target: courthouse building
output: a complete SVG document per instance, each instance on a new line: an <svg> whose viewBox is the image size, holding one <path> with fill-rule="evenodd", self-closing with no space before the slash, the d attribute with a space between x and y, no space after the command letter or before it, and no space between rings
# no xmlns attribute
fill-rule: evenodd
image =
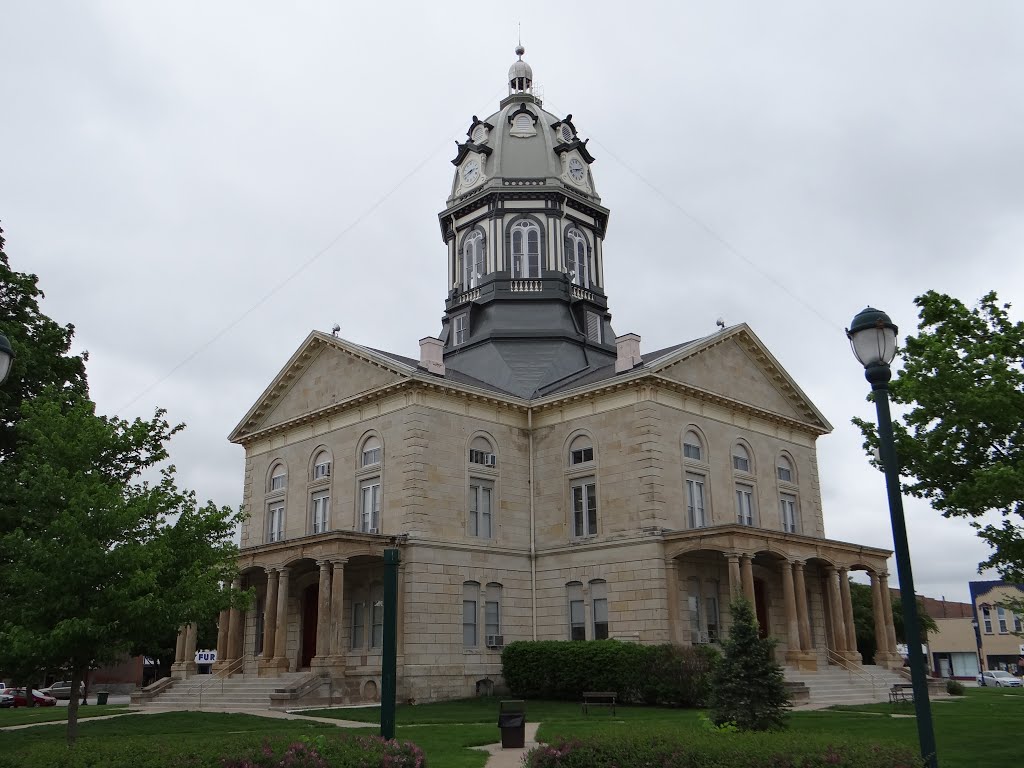
<svg viewBox="0 0 1024 768"><path fill-rule="evenodd" d="M437 270L446 269L448 290L439 334L421 339L419 360L368 348L327 333L312 331L229 436L245 450L244 503L250 516L241 533L241 580L258 597L252 610L222 615L219 664L267 677L307 671L332 701L358 702L379 698L383 625L383 550L397 544L401 553L398 605L398 693L401 700L468 696L501 684L501 648L512 641L618 639L638 643L717 644L729 626L729 595L742 592L754 603L762 632L778 639L778 661L806 672L837 662L858 663L847 574L862 569L871 575L880 663L897 664L884 550L826 538L815 444L832 427L746 323L658 350L644 350L640 335L613 332L610 305L615 293L643 287L605 284L605 261L625 257L602 247L610 214L599 197L593 157L572 116L551 114L533 90L532 71L519 50L509 73L509 92L492 115L467 121L466 140L458 145L451 191L441 212Z"/></svg>

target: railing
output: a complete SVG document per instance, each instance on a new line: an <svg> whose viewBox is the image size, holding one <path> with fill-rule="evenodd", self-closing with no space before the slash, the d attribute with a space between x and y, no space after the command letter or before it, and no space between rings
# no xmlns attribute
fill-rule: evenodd
<svg viewBox="0 0 1024 768"><path fill-rule="evenodd" d="M539 279L512 279L510 289L513 292L539 292L543 290L543 281Z"/></svg>
<svg viewBox="0 0 1024 768"><path fill-rule="evenodd" d="M188 693L191 697L194 691L198 691L198 709L202 710L202 701L203 693L218 683L220 684L219 693L223 695L224 681L239 670L244 669L247 662L253 659L253 655L249 654L241 657L233 661L227 666L210 675L208 680L193 685L188 689Z"/></svg>
<svg viewBox="0 0 1024 768"><path fill-rule="evenodd" d="M827 657L828 661L842 668L848 672L851 680L856 676L862 679L866 679L871 685L873 698L878 699L878 692L877 687L880 683L884 688L888 688L888 685L881 683L877 677L872 675L842 656L831 648L826 648Z"/></svg>
<svg viewBox="0 0 1024 768"><path fill-rule="evenodd" d="M596 301L595 294L588 290L576 285L572 285L572 294L574 298L592 301Z"/></svg>

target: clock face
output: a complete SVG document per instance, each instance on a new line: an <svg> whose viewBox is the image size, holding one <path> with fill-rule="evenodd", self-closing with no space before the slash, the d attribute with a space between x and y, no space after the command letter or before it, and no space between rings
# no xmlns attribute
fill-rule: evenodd
<svg viewBox="0 0 1024 768"><path fill-rule="evenodd" d="M464 166L462 172L463 181L467 184L472 184L479 178L480 172L479 162L475 159L470 159Z"/></svg>
<svg viewBox="0 0 1024 768"><path fill-rule="evenodd" d="M579 183L583 182L585 175L585 170L582 162L577 158L573 157L568 162L568 172L570 177L574 182Z"/></svg>

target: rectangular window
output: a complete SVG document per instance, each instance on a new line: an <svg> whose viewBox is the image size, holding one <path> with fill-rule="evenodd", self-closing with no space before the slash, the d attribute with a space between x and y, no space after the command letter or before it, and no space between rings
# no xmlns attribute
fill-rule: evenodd
<svg viewBox="0 0 1024 768"><path fill-rule="evenodd" d="M372 602L371 648L381 648L383 639L383 600L377 599Z"/></svg>
<svg viewBox="0 0 1024 768"><path fill-rule="evenodd" d="M379 477L364 481L361 485L360 532L380 533L380 525L381 486Z"/></svg>
<svg viewBox="0 0 1024 768"><path fill-rule="evenodd" d="M269 507L268 512L268 523L267 542L271 543L283 540L284 520L284 504L276 504Z"/></svg>
<svg viewBox="0 0 1024 768"><path fill-rule="evenodd" d="M496 599L494 600L488 599L485 603L485 635L501 635L499 603Z"/></svg>
<svg viewBox="0 0 1024 768"><path fill-rule="evenodd" d="M314 468L313 479L316 480L326 478L330 476L331 465L330 461L323 461L315 464Z"/></svg>
<svg viewBox="0 0 1024 768"><path fill-rule="evenodd" d="M454 345L462 345L467 340L468 334L468 314L464 313L454 317Z"/></svg>
<svg viewBox="0 0 1024 768"><path fill-rule="evenodd" d="M684 442L684 458L696 461L701 461L701 447L700 445L687 442Z"/></svg>
<svg viewBox="0 0 1024 768"><path fill-rule="evenodd" d="M283 490L286 486L286 475L282 473L272 476L271 481L270 490L272 491Z"/></svg>
<svg viewBox="0 0 1024 768"><path fill-rule="evenodd" d="M593 480L589 479L572 485L573 520L573 533L574 537L592 536L597 534L597 512L596 485Z"/></svg>
<svg viewBox="0 0 1024 768"><path fill-rule="evenodd" d="M790 533L796 533L796 496L789 494L782 494L780 497L781 518L783 530Z"/></svg>
<svg viewBox="0 0 1024 768"><path fill-rule="evenodd" d="M472 463L492 467L496 466L496 457L494 453L477 449L469 449L469 462Z"/></svg>
<svg viewBox="0 0 1024 768"><path fill-rule="evenodd" d="M603 580L590 582L591 591L593 626L593 638L599 640L608 638L608 613L607 584Z"/></svg>
<svg viewBox="0 0 1024 768"><path fill-rule="evenodd" d="M471 480L469 506L469 535L490 539L492 535L492 487L477 480Z"/></svg>
<svg viewBox="0 0 1024 768"><path fill-rule="evenodd" d="M477 601L470 599L463 599L463 643L464 647L471 648L476 648L478 643L477 636Z"/></svg>
<svg viewBox="0 0 1024 768"><path fill-rule="evenodd" d="M576 449L571 452L571 464L574 465L594 461L593 447L585 447L587 448Z"/></svg>
<svg viewBox="0 0 1024 768"><path fill-rule="evenodd" d="M1013 616L1014 633L1018 633L1022 632L1022 625L1021 618L1015 614Z"/></svg>
<svg viewBox="0 0 1024 768"><path fill-rule="evenodd" d="M754 514L753 487L745 485L737 485L735 489L737 518L738 523L742 525L752 526Z"/></svg>
<svg viewBox="0 0 1024 768"><path fill-rule="evenodd" d="M687 599L690 625L691 643L695 644L708 643L708 638L703 626L703 618L701 608L701 600L699 595L689 595Z"/></svg>
<svg viewBox="0 0 1024 768"><path fill-rule="evenodd" d="M735 470L745 472L749 472L749 459L743 456L733 455L733 465Z"/></svg>
<svg viewBox="0 0 1024 768"><path fill-rule="evenodd" d="M570 619L570 640L585 640L585 620L584 601L581 599L575 599L569 601Z"/></svg>
<svg viewBox="0 0 1024 768"><path fill-rule="evenodd" d="M687 473L686 480L688 519L690 528L706 527L704 477L696 474Z"/></svg>
<svg viewBox="0 0 1024 768"><path fill-rule="evenodd" d="M983 607L982 609L984 625L984 632L988 634L992 634L992 628L991 613L989 607Z"/></svg>
<svg viewBox="0 0 1024 768"><path fill-rule="evenodd" d="M315 534L323 533L329 530L329 517L330 497L328 492L324 491L312 494L312 532Z"/></svg>
<svg viewBox="0 0 1024 768"><path fill-rule="evenodd" d="M1006 610L1001 606L997 606L997 613L999 633L1004 634L1008 632L1006 616Z"/></svg>
<svg viewBox="0 0 1024 768"><path fill-rule="evenodd" d="M705 615L706 623L707 641L713 643L718 641L719 637L719 619L718 600L717 596L707 596L704 601L706 616Z"/></svg>
<svg viewBox="0 0 1024 768"><path fill-rule="evenodd" d="M361 602L352 602L352 609L351 634L350 645L352 649L363 648L365 627L365 603Z"/></svg>
<svg viewBox="0 0 1024 768"><path fill-rule="evenodd" d="M792 472L790 468L782 466L777 466L777 475L779 480L785 482L792 482Z"/></svg>
<svg viewBox="0 0 1024 768"><path fill-rule="evenodd" d="M362 465L363 467L375 465L380 463L380 447L374 447L372 448L368 448L363 451L362 458Z"/></svg>

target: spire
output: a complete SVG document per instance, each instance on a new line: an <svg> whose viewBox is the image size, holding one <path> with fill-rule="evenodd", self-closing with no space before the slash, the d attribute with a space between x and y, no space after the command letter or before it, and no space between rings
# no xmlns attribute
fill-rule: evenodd
<svg viewBox="0 0 1024 768"><path fill-rule="evenodd" d="M515 52L519 58L510 68L508 76L509 80L509 94L520 93L531 93L533 76L531 67L521 59L526 49L520 44L515 48Z"/></svg>

